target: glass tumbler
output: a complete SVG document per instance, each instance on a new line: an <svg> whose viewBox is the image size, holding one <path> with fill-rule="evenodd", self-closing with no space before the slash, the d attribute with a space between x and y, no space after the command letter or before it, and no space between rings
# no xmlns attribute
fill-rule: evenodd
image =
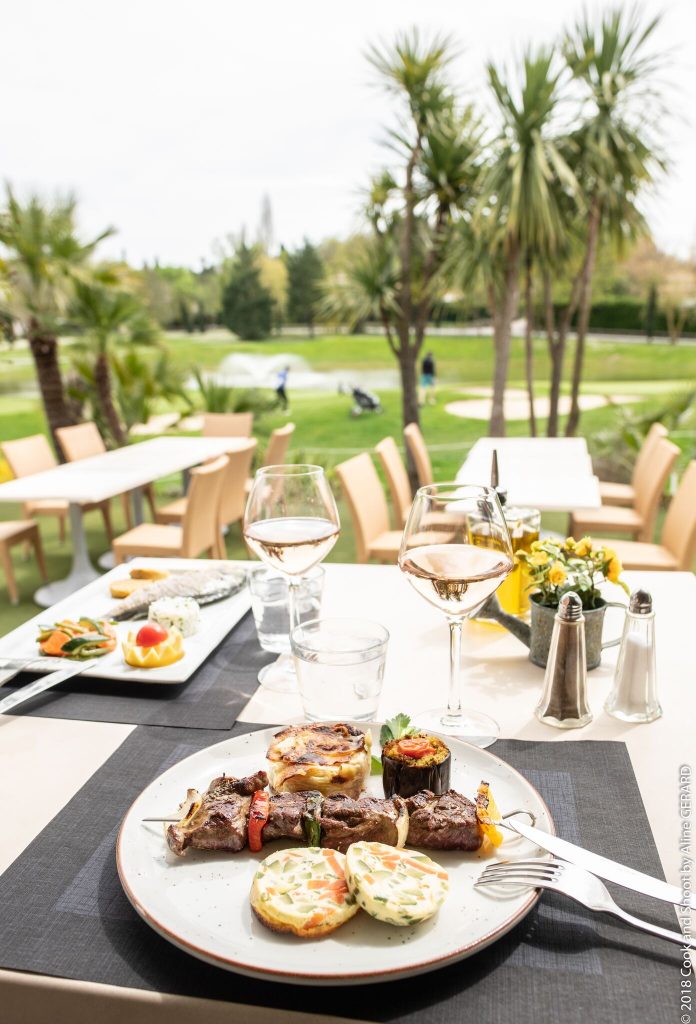
<svg viewBox="0 0 696 1024"><path fill-rule="evenodd" d="M290 623L288 582L286 576L264 567L249 572L248 580L251 596L252 610L261 649L282 655L277 661L262 668L258 675L259 682L267 688L286 691L286 671L283 663L288 663L291 651L290 642ZM296 615L300 623L315 619L320 615L325 573L324 567L318 566L299 580L296 589Z"/></svg>
<svg viewBox="0 0 696 1024"><path fill-rule="evenodd" d="M310 721L373 720L376 716L383 680L389 634L386 628L372 621L348 618L324 618L299 624L291 633L291 645L296 667L301 700L306 719Z"/></svg>

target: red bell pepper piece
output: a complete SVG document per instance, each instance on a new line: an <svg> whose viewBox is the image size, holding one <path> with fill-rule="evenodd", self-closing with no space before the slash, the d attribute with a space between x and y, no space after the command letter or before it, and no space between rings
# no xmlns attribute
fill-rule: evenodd
<svg viewBox="0 0 696 1024"><path fill-rule="evenodd" d="M270 798L268 792L264 790L256 790L253 795L250 807L248 833L248 841L249 849L253 852L259 852L262 848L262 836L263 830L268 821L270 812Z"/></svg>

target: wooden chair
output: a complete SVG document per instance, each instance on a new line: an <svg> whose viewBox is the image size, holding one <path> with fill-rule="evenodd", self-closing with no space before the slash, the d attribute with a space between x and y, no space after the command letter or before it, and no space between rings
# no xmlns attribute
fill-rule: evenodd
<svg viewBox="0 0 696 1024"><path fill-rule="evenodd" d="M91 422L86 422L72 426L58 428L55 433L63 453L67 461L72 462L104 453L108 450L95 423ZM133 525L129 491L121 496L125 520L129 528ZM153 519L156 513L154 490L151 484L147 484L142 489L147 499ZM109 541L113 542L113 536L109 535Z"/></svg>
<svg viewBox="0 0 696 1024"><path fill-rule="evenodd" d="M253 429L253 413L248 411L243 413L204 413L202 435L206 437L250 437Z"/></svg>
<svg viewBox="0 0 696 1024"><path fill-rule="evenodd" d="M0 563L4 569L10 601L14 606L20 601L10 553L11 547L20 544L29 544L33 546L37 565L43 581L48 582L45 560L38 526L36 522L29 520L19 521L0 521Z"/></svg>
<svg viewBox="0 0 696 1024"><path fill-rule="evenodd" d="M364 452L336 466L336 471L349 508L355 531L358 562L364 563L372 558L384 563L392 564L396 562L401 543L402 530L390 530L388 508L383 489L370 455Z"/></svg>
<svg viewBox="0 0 696 1024"><path fill-rule="evenodd" d="M395 441L393 437L386 437L377 444L375 449L386 477L392 501L396 523L400 526L404 526L408 517L412 502L412 495L408 475Z"/></svg>
<svg viewBox="0 0 696 1024"><path fill-rule="evenodd" d="M46 437L42 433L23 438L4 442L1 446L4 456L14 476L18 478L55 468L58 464L56 457ZM40 516L54 516L58 517L60 541L65 540L65 524L69 509L68 502L56 499L26 501L23 505L23 515L28 518L34 518ZM111 521L109 500L97 503L84 503L80 506L83 513L97 509L101 511L109 543L113 542L113 531Z"/></svg>
<svg viewBox="0 0 696 1024"><path fill-rule="evenodd" d="M669 507L664 523L660 544L654 544L608 539L602 542L615 550L625 569L691 571L696 554L696 460L690 462Z"/></svg>
<svg viewBox="0 0 696 1024"><path fill-rule="evenodd" d="M181 525L151 524L142 523L114 540L113 548L116 564L121 564L128 556L147 555L155 557L172 557L195 558L205 551L212 557L216 557L219 550L219 512L221 493L225 482L228 463L228 457L224 455L204 465L191 470L191 480L185 512Z"/></svg>
<svg viewBox="0 0 696 1024"><path fill-rule="evenodd" d="M379 442L375 448L386 476L392 500L396 524L404 527L412 506L412 494L407 472L394 438L388 437ZM422 520L429 530L444 531L448 536L461 528L461 517L443 512L431 512Z"/></svg>
<svg viewBox="0 0 696 1024"><path fill-rule="evenodd" d="M241 521L244 513L246 498L245 486L257 443L256 439L250 439L243 448L227 453L228 464L219 504L219 524L217 552L216 557L227 558L224 537L224 530L234 523ZM169 524L182 522L185 517L189 499L185 496L157 510L157 523Z"/></svg>
<svg viewBox="0 0 696 1024"><path fill-rule="evenodd" d="M427 447L418 424L410 423L404 429L404 436L406 444L416 468L419 486L424 486L433 483L433 475L431 462Z"/></svg>
<svg viewBox="0 0 696 1024"><path fill-rule="evenodd" d="M635 503L633 507L603 505L596 509L572 513L570 519L570 534L577 537L600 531L605 531L628 534L632 538L641 542L652 541L659 503L670 473L680 454L678 446L663 437L657 437L647 458L642 458L640 469L635 479Z"/></svg>
<svg viewBox="0 0 696 1024"><path fill-rule="evenodd" d="M651 427L639 452L634 465L631 483L627 484L610 481L599 481L599 487L601 500L603 505L612 505L632 507L635 505L636 493L636 482L645 462L651 455L656 442L660 439L667 437L667 430L662 424L655 422Z"/></svg>
<svg viewBox="0 0 696 1024"><path fill-rule="evenodd" d="M262 466L281 465L285 463L291 438L296 428L294 423L287 423L284 427L278 428L272 432L265 454ZM253 479L251 476L246 480L245 487L245 494L249 493L253 483Z"/></svg>

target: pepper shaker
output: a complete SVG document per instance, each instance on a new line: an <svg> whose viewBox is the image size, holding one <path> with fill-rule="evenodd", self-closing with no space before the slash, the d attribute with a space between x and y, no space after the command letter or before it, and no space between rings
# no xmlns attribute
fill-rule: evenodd
<svg viewBox="0 0 696 1024"><path fill-rule="evenodd" d="M605 705L605 712L620 720L633 723L646 723L654 720L663 714L657 695L654 623L655 615L650 594L644 590L638 590L631 594L612 689Z"/></svg>
<svg viewBox="0 0 696 1024"><path fill-rule="evenodd" d="M544 681L544 687L541 699L535 711L537 718L544 723L559 728L579 728L588 724L593 718L587 702L586 664L584 620L581 598L574 592L570 591L561 598L555 620Z"/></svg>

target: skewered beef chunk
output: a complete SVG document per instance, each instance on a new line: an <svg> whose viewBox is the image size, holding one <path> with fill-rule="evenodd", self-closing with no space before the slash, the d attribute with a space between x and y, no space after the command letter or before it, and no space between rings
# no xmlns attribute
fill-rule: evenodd
<svg viewBox="0 0 696 1024"><path fill-rule="evenodd" d="M268 778L265 771L259 771L253 775L239 779L231 776L224 775L214 779L210 784L206 793L206 798L211 800L224 799L233 794L246 795L252 795L255 791L266 788L268 784Z"/></svg>
<svg viewBox="0 0 696 1024"><path fill-rule="evenodd" d="M406 800L409 816L408 844L411 846L444 850L477 850L482 844L482 834L477 820L475 803L452 789L439 797L435 797L430 791L424 790Z"/></svg>
<svg viewBox="0 0 696 1024"><path fill-rule="evenodd" d="M292 792L272 795L270 799L269 817L262 834L264 843L281 838L291 838L302 842L304 838L303 822L302 817L306 807L306 799L308 794L304 792Z"/></svg>
<svg viewBox="0 0 696 1024"><path fill-rule="evenodd" d="M237 852L245 847L247 841L249 809L253 792L266 787L268 781L265 772L259 772L252 776L240 779L224 776L214 779L202 799L195 790L189 791L186 802L186 816L177 824L170 825L166 831L167 842L171 850L178 855L182 855L187 847L214 851ZM200 802L196 810L195 805Z"/></svg>
<svg viewBox="0 0 696 1024"><path fill-rule="evenodd" d="M330 847L344 853L352 843L359 841L373 841L395 846L404 846L409 820L405 801L398 797L386 800L367 797L355 799L342 794L324 799L322 807L321 824L322 846Z"/></svg>

